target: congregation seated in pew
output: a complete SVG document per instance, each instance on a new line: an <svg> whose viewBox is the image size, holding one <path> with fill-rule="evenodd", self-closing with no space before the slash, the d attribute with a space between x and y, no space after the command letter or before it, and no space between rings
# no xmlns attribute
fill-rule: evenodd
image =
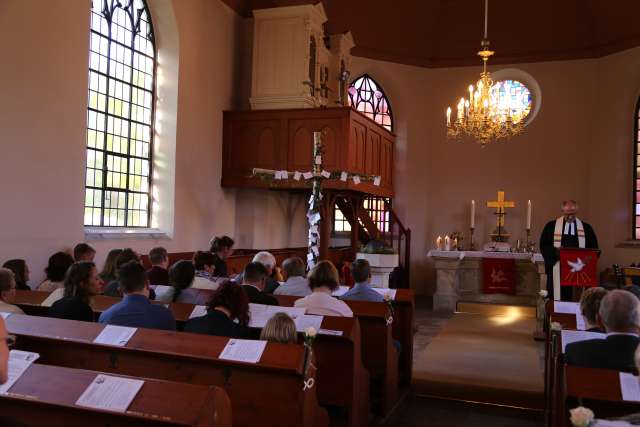
<svg viewBox="0 0 640 427"><path fill-rule="evenodd" d="M16 285L16 290L31 290L28 284L30 272L25 260L23 259L12 259L5 262L1 267L11 270L14 274Z"/></svg>
<svg viewBox="0 0 640 427"><path fill-rule="evenodd" d="M65 252L60 251L55 253L49 258L47 267L45 269L46 278L37 288L38 291L43 291L50 292L64 287L64 280L66 272L70 266L75 262L72 256Z"/></svg>
<svg viewBox="0 0 640 427"><path fill-rule="evenodd" d="M209 301L209 294L192 288L195 277L195 268L192 262L185 260L179 260L173 264L169 270L169 282L170 286L169 291L170 298L167 302L175 302L199 305L208 305Z"/></svg>
<svg viewBox="0 0 640 427"><path fill-rule="evenodd" d="M80 261L73 264L67 272L64 284L64 297L53 303L53 305L49 308L48 315L50 317L81 321L94 322L94 313L90 303L92 298L102 292L103 282L99 275L94 263L90 261Z"/></svg>
<svg viewBox="0 0 640 427"><path fill-rule="evenodd" d="M89 261L93 262L96 254L96 250L92 247L86 243L79 243L74 247L73 252L73 257L75 262L84 261Z"/></svg>
<svg viewBox="0 0 640 427"><path fill-rule="evenodd" d="M189 332L235 338L248 338L250 335L250 330L248 326L250 318L249 309L249 301L247 296L242 287L231 281L226 280L221 283L219 287L215 292L207 308L207 314L203 316L193 318L187 321L184 326L184 331Z"/></svg>
<svg viewBox="0 0 640 427"><path fill-rule="evenodd" d="M634 370L634 355L640 341L638 334L640 326L638 318L640 301L632 294L623 290L614 290L607 293L602 299L599 310L599 316L607 335L605 339L593 339L571 343L566 346L565 356L567 364L581 367L607 369L625 371Z"/></svg>
<svg viewBox="0 0 640 427"><path fill-rule="evenodd" d="M279 312L273 315L267 322L261 331L260 336L260 340L262 340L286 344L293 344L297 343L297 333L296 326L292 318L285 313Z"/></svg>
<svg viewBox="0 0 640 427"><path fill-rule="evenodd" d="M234 240L227 235L219 237L214 237L210 242L210 251L214 257L214 267L213 276L226 278L229 277L228 271L225 260L233 254Z"/></svg>
<svg viewBox="0 0 640 427"><path fill-rule="evenodd" d="M604 333L604 329L601 324L598 313L602 299L606 295L608 291L601 287L594 287L590 288L587 288L582 294L580 301L580 311L585 320L586 331Z"/></svg>
<svg viewBox="0 0 640 427"><path fill-rule="evenodd" d="M306 266L300 257L292 257L285 260L282 265L282 271L285 282L278 287L274 292L274 295L284 295L299 296L303 297L311 294L311 290L309 287L309 283L305 276L306 272Z"/></svg>
<svg viewBox="0 0 640 427"><path fill-rule="evenodd" d="M169 284L169 273L168 275L169 260L168 253L166 249L162 247L154 247L149 252L149 261L151 264L151 268L146 272L151 286L165 286Z"/></svg>
<svg viewBox="0 0 640 427"><path fill-rule="evenodd" d="M215 264L216 262L215 255L209 252L201 251L194 252L193 263L195 267L195 278L192 287L198 289L208 289L213 290L217 289L218 284L215 280L214 274L216 269Z"/></svg>
<svg viewBox="0 0 640 427"><path fill-rule="evenodd" d="M0 268L0 312L4 312L20 314L24 314L21 308L13 304L16 288L16 284L13 272L6 268Z"/></svg>
<svg viewBox="0 0 640 427"><path fill-rule="evenodd" d="M121 251L116 260L116 278L105 286L103 294L106 296L115 297L123 297L123 291L118 274L120 267L127 263L134 261L142 265L140 256L137 252L130 248L126 248ZM151 288L149 288L149 299L155 300L155 291Z"/></svg>
<svg viewBox="0 0 640 427"><path fill-rule="evenodd" d="M100 276L103 281L107 285L116 280L117 266L117 260L118 256L122 253L123 249L117 248L109 251L100 274Z"/></svg>
<svg viewBox="0 0 640 427"><path fill-rule="evenodd" d="M268 272L264 265L258 262L250 262L245 268L243 272L243 279L241 287L245 292L250 302L252 303L268 305L279 305L277 300L272 295L268 295L266 291Z"/></svg>
<svg viewBox="0 0 640 427"><path fill-rule="evenodd" d="M109 324L123 326L170 330L176 330L175 318L169 309L161 305L153 305L149 299L150 291L145 270L141 263L136 260L132 260L121 266L118 270L118 279L124 295L123 300L112 306L100 315L99 322Z"/></svg>
<svg viewBox="0 0 640 427"><path fill-rule="evenodd" d="M312 292L310 295L295 301L294 306L306 308L307 314L335 316L353 317L353 312L345 302L333 297L331 293L339 288L339 277L336 267L329 261L319 261L308 274L309 285Z"/></svg>
<svg viewBox="0 0 640 427"><path fill-rule="evenodd" d="M364 259L357 259L350 265L350 273L355 283L354 286L341 296L340 299L345 300L371 301L376 302L384 302L382 295L372 289L370 284L371 276L371 269L368 261Z"/></svg>
<svg viewBox="0 0 640 427"><path fill-rule="evenodd" d="M266 278L264 292L268 294L273 294L283 280L277 265L276 259L274 255L267 251L260 251L253 256L252 263L262 264L266 270ZM243 283L243 273L241 273L234 280L238 283Z"/></svg>

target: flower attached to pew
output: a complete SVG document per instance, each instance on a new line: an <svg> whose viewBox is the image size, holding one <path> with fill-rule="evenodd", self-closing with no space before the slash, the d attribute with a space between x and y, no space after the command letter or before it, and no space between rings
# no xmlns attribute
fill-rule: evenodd
<svg viewBox="0 0 640 427"><path fill-rule="evenodd" d="M314 327L310 327L305 330L304 335L304 345L310 348L312 347L317 335L317 331Z"/></svg>
<svg viewBox="0 0 640 427"><path fill-rule="evenodd" d="M390 293L385 293L383 296L383 300L387 305L389 307L390 313L391 314L389 317L386 321L387 325L391 325L393 322L393 317L395 312L393 302L393 300Z"/></svg>
<svg viewBox="0 0 640 427"><path fill-rule="evenodd" d="M558 322L551 322L550 327L552 331L559 332L562 330L562 325Z"/></svg>
<svg viewBox="0 0 640 427"><path fill-rule="evenodd" d="M570 410L570 421L574 427L590 427L595 425L594 414L590 409L581 406Z"/></svg>
<svg viewBox="0 0 640 427"><path fill-rule="evenodd" d="M543 299L547 299L548 297L548 291L546 290L540 290L539 292L539 296Z"/></svg>

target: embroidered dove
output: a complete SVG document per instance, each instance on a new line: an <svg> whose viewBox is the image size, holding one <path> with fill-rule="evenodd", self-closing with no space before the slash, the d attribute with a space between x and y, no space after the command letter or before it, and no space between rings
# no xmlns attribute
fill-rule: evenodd
<svg viewBox="0 0 640 427"><path fill-rule="evenodd" d="M498 270L498 272L497 273L495 269L492 269L491 275L491 279L493 283L500 283L506 281L506 278L504 277L504 273L502 270Z"/></svg>
<svg viewBox="0 0 640 427"><path fill-rule="evenodd" d="M586 264L578 257L576 261L576 262L567 261L568 264L571 268L571 272L573 273L582 271Z"/></svg>

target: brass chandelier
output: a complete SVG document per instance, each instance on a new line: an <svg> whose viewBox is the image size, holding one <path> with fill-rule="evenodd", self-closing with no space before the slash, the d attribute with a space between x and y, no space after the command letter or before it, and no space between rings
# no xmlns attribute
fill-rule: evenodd
<svg viewBox="0 0 640 427"><path fill-rule="evenodd" d="M500 83L495 85L487 68L487 63L489 59L495 52L489 49L490 44L487 35L488 13L488 0L485 0L484 38L481 43L482 50L477 53L483 60L483 71L475 86L469 85L469 99L462 98L458 101L456 118L452 121L451 115L452 109L448 107L446 113L447 137L451 139L462 139L466 136L474 139L483 147L490 143L508 139L522 132L525 126L525 119L530 109L519 109L512 105L510 92L511 88L508 82L503 83L507 95L505 100L500 97Z"/></svg>

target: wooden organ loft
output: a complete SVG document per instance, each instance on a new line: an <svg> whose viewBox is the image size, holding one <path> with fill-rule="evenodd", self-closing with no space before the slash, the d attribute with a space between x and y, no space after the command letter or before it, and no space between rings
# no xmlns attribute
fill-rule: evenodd
<svg viewBox="0 0 640 427"><path fill-rule="evenodd" d="M344 71L351 63L350 49L354 46L350 32L326 37L321 26L327 20L322 4L284 7L254 11L253 77L251 103L253 111L224 111L223 126L223 166L221 183L224 188L259 188L282 191L311 193L311 186L303 180L267 181L251 176L254 168L305 172L312 170L313 132L323 131L323 168L332 171L343 171L359 175L374 175L382 177L379 187L370 182L355 183L351 180L328 179L323 182L323 204L321 208L320 239L320 259L327 259L335 205L351 226L351 260L360 246L372 239L381 240L398 251L403 269L404 285L408 287L410 231L404 227L389 205L384 204L390 219L388 230L382 230L364 207L363 202L368 195L393 198L393 164L395 135L365 115L347 106L346 84Z"/></svg>

